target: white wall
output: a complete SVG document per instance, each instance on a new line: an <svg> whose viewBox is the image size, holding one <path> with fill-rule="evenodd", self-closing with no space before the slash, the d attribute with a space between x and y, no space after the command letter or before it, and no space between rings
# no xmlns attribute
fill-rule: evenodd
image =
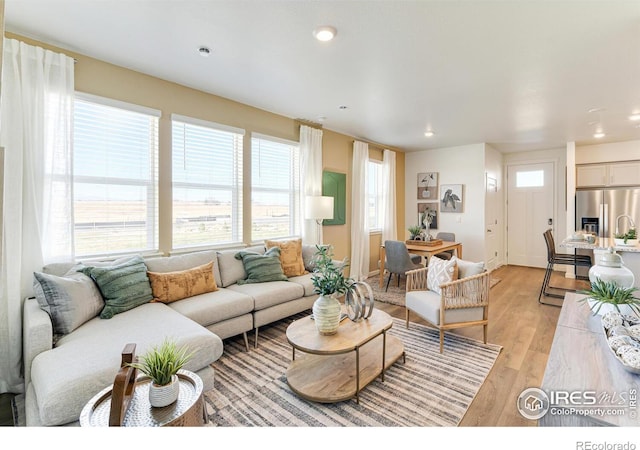
<svg viewBox="0 0 640 450"><path fill-rule="evenodd" d="M629 141L614 143L597 144L593 145L576 146L575 157L575 163L579 164L609 162L617 161L640 160L640 140Z"/></svg>
<svg viewBox="0 0 640 450"><path fill-rule="evenodd" d="M474 144L465 146L428 150L417 152L410 152L405 154L405 222L407 226L417 223L417 174L425 172L438 172L439 177L438 182L439 186L446 184L463 184L464 205L462 213L438 213L438 230L456 233L456 240L462 243L463 251L463 259L471 261L484 261L486 256L484 243L485 231L484 201L485 197L485 144ZM405 239L409 237L408 231L405 230Z"/></svg>

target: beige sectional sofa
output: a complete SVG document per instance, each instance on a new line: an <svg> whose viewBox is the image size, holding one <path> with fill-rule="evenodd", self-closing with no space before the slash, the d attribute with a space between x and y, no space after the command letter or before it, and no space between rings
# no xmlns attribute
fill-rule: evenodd
<svg viewBox="0 0 640 450"><path fill-rule="evenodd" d="M24 365L26 426L44 426L77 425L82 408L98 392L112 383L120 364L121 352L127 343L136 343L136 354L141 354L167 337L174 337L180 345L187 345L196 352L185 368L198 374L202 378L205 391L213 387L214 371L211 365L223 354L223 339L243 334L246 347L250 351L247 332L254 330L254 346L258 346L259 328L272 322L309 309L317 297L314 293L310 273L288 278L288 281L271 281L253 284L237 284L247 276L242 261L235 258L238 249L221 251L204 251L166 257L144 258L148 272L164 273L186 270L214 261L213 269L217 290L182 299L171 303L149 302L118 314L109 319L93 318L55 341L51 317L33 298L25 300L23 323L23 361ZM73 267L73 263L48 265L42 272L62 277ZM302 250L305 268L311 272L316 248L304 245ZM259 253L265 253L265 247L261 245L243 249Z"/></svg>

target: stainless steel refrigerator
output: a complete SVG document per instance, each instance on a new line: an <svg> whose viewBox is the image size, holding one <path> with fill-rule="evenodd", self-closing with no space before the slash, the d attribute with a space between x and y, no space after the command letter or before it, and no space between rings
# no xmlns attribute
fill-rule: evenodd
<svg viewBox="0 0 640 450"><path fill-rule="evenodd" d="M627 218L620 216L629 215L635 225L640 226L640 187L636 188L613 188L577 190L576 195L576 230L580 230L595 233L600 237L613 238L618 226L621 233L627 231L631 224ZM588 276L588 268L577 268L576 276ZM593 252L589 250L575 250L579 254L589 254L593 257Z"/></svg>

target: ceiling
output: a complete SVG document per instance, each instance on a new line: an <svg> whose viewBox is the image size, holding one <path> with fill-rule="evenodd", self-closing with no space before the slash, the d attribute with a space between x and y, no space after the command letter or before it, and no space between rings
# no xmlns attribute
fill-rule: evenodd
<svg viewBox="0 0 640 450"><path fill-rule="evenodd" d="M631 122L627 116L640 110L640 2L611 0L569 1L414 1L126 0L5 0L5 30L292 118L322 123L324 127L365 140L412 151L485 142L503 152L564 147L568 141L584 144L640 139L640 122ZM316 42L311 31L322 24L338 28L333 42ZM209 57L201 57L197 50L201 45L211 48ZM597 140L592 136L600 125L607 136ZM436 134L429 138L423 134L430 128Z"/></svg>

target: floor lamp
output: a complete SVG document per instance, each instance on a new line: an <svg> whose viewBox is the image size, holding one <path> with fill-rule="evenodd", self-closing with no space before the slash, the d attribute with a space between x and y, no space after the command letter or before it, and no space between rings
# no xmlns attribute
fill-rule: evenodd
<svg viewBox="0 0 640 450"><path fill-rule="evenodd" d="M305 218L315 220L317 227L317 244L322 244L320 234L322 222L325 219L333 219L334 202L334 198L329 196L306 196L305 201Z"/></svg>

